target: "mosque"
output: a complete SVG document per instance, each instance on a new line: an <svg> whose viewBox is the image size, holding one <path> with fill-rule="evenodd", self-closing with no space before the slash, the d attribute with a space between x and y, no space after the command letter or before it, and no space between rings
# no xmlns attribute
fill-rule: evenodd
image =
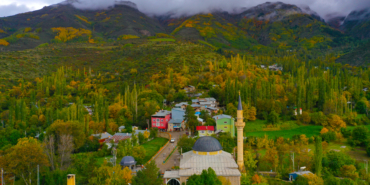
<svg viewBox="0 0 370 185"><path fill-rule="evenodd" d="M240 95L239 94L239 98L237 114L237 121L235 125L237 129L237 161L234 160L233 156L229 153L222 150L223 149L219 141L213 137L207 136L200 137L193 146L191 151L184 153L183 154L180 161L180 170L174 171L166 171L164 174L165 183L169 185L175 185L179 184L186 183L189 177L194 174L200 175L202 172L202 170L206 170L210 167L215 171L217 176L222 176L229 180L232 185L240 185L240 179L241 175L240 171L244 168L243 155L243 129L245 125L243 121L243 113Z"/></svg>

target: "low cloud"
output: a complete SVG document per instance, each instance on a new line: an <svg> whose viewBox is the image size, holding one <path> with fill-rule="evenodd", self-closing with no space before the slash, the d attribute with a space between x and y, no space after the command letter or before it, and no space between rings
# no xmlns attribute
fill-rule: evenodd
<svg viewBox="0 0 370 185"><path fill-rule="evenodd" d="M233 12L238 9L245 7L252 7L267 2L264 0L130 0L135 3L140 11L150 15L161 15L170 13L176 16L187 15L191 15L199 13L207 13L213 10L222 10L230 12ZM301 6L309 6L311 10L317 12L321 17L326 18L328 14L347 15L352 11L370 7L370 0L281 0L281 2ZM76 2L72 4L77 8L84 9L104 9L112 6L115 4L115 0L66 0ZM0 1L0 16L5 16L23 12L28 10L26 6L30 4L29 0L9 0L6 2L15 2L22 5L18 6L14 4L2 6ZM60 0L32 0L32 3L47 4L49 5L61 2Z"/></svg>
<svg viewBox="0 0 370 185"><path fill-rule="evenodd" d="M27 6L23 5L18 5L15 3L11 3L13 4L5 5L0 5L0 17L3 17L13 15L20 13L31 11L30 10Z"/></svg>

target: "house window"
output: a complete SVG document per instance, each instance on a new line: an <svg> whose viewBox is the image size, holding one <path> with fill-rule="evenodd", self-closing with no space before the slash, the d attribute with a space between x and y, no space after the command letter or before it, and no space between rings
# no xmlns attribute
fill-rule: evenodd
<svg viewBox="0 0 370 185"><path fill-rule="evenodd" d="M159 121L156 125L157 127L161 125L160 124Z"/></svg>
<svg viewBox="0 0 370 185"><path fill-rule="evenodd" d="M160 119L157 119L157 121L158 123Z"/></svg>
<svg viewBox="0 0 370 185"><path fill-rule="evenodd" d="M163 124L160 125L163 126Z"/></svg>
<svg viewBox="0 0 370 185"><path fill-rule="evenodd" d="M153 122L155 122L155 119L153 119Z"/></svg>
<svg viewBox="0 0 370 185"><path fill-rule="evenodd" d="M204 131L200 131L200 133L204 133Z"/></svg>
<svg viewBox="0 0 370 185"><path fill-rule="evenodd" d="M226 129L227 127L228 126L223 127Z"/></svg>
<svg viewBox="0 0 370 185"><path fill-rule="evenodd" d="M226 123L228 122L223 122Z"/></svg>
<svg viewBox="0 0 370 185"><path fill-rule="evenodd" d="M161 122L163 122L163 119L161 119Z"/></svg>

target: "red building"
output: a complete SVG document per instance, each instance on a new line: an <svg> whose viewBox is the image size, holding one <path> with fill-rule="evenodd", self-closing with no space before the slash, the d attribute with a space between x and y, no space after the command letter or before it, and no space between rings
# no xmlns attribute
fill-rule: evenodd
<svg viewBox="0 0 370 185"><path fill-rule="evenodd" d="M153 129L155 127L161 130L166 131L168 127L168 122L170 121L171 117L171 111L164 110L160 110L155 114L151 116L152 124Z"/></svg>

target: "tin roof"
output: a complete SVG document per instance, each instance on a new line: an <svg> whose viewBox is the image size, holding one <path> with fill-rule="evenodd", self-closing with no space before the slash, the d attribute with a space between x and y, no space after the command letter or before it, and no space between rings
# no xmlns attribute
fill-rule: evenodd
<svg viewBox="0 0 370 185"><path fill-rule="evenodd" d="M222 114L220 115L213 116L213 119L217 120L220 119L227 118L231 119L232 117L228 115Z"/></svg>
<svg viewBox="0 0 370 185"><path fill-rule="evenodd" d="M157 113L151 116L155 117L164 117L171 113L171 111L163 110L161 110L157 112Z"/></svg>

